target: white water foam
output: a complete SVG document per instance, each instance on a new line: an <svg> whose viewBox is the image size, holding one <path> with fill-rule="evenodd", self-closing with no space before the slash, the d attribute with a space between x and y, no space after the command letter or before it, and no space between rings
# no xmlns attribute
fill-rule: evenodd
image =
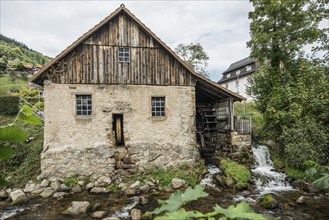
<svg viewBox="0 0 329 220"><path fill-rule="evenodd" d="M0 219L0 220L4 220L9 218L12 217L13 217L19 213L25 210L25 208L21 207L15 207L11 209L6 211L5 212L1 214Z"/></svg>
<svg viewBox="0 0 329 220"><path fill-rule="evenodd" d="M129 199L130 200L134 201L130 204L125 206L120 210L115 212L116 213L112 216L114 217L118 217L124 219L128 219L130 217L130 213L129 213L131 209L132 209L137 205L139 201L139 197L136 196Z"/></svg>
<svg viewBox="0 0 329 220"><path fill-rule="evenodd" d="M214 184L213 176L216 174L221 172L221 171L217 166L211 164L207 165L207 167L208 172L205 176L200 182L200 184L214 189L217 190L219 190L215 183Z"/></svg>
<svg viewBox="0 0 329 220"><path fill-rule="evenodd" d="M280 173L273 171L274 169L272 160L270 158L270 154L267 147L263 145L259 145L252 147L252 149L255 161L256 168L252 170L253 174L258 178L254 181L257 187L261 194L272 193L270 192L281 191L288 191L293 190L293 188L286 180L285 182L286 175L282 173Z"/></svg>

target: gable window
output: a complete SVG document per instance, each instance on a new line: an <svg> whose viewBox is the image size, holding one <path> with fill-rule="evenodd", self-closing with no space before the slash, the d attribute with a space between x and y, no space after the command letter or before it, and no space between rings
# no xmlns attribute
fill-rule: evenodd
<svg viewBox="0 0 329 220"><path fill-rule="evenodd" d="M79 116L87 116L91 115L92 111L92 96L90 95L76 95L76 114Z"/></svg>
<svg viewBox="0 0 329 220"><path fill-rule="evenodd" d="M240 70L236 70L236 75L239 75L241 71Z"/></svg>
<svg viewBox="0 0 329 220"><path fill-rule="evenodd" d="M130 48L126 47L119 47L118 54L118 61L121 62L130 62Z"/></svg>
<svg viewBox="0 0 329 220"><path fill-rule="evenodd" d="M229 73L227 73L226 78L230 78L231 76L231 74Z"/></svg>
<svg viewBox="0 0 329 220"><path fill-rule="evenodd" d="M250 71L252 69L251 65L248 65L244 68L246 68L246 71Z"/></svg>
<svg viewBox="0 0 329 220"><path fill-rule="evenodd" d="M152 97L151 103L152 107L152 116L158 117L159 116L165 116L165 97Z"/></svg>

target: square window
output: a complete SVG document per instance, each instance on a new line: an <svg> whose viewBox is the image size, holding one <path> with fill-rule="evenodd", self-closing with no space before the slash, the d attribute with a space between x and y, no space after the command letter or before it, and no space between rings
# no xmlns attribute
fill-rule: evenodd
<svg viewBox="0 0 329 220"><path fill-rule="evenodd" d="M80 116L87 116L91 115L92 111L92 99L91 95L76 95L76 114Z"/></svg>
<svg viewBox="0 0 329 220"><path fill-rule="evenodd" d="M152 104L152 116L158 117L165 116L165 97L152 97L151 106Z"/></svg>
<svg viewBox="0 0 329 220"><path fill-rule="evenodd" d="M118 61L121 62L130 62L130 48L126 47L119 47L118 54Z"/></svg>

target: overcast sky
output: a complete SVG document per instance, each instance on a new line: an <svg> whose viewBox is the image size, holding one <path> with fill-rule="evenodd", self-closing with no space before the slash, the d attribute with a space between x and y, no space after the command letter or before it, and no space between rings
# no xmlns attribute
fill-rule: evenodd
<svg viewBox="0 0 329 220"><path fill-rule="evenodd" d="M4 35L15 39L25 44L29 47L53 58L79 37L115 10L122 3L159 37L169 46L173 49L180 43L186 44L200 42L210 58L208 69L211 79L215 81L219 80L223 71L227 69L231 63L247 57L249 53L246 43L249 39L249 27L248 12L253 8L248 0L189 1L85 1L72 0L68 1L48 0L0 0L1 12L0 32Z"/></svg>

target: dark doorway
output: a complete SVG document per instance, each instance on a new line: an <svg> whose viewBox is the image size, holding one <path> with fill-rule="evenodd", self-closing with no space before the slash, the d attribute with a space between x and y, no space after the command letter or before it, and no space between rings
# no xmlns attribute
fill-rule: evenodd
<svg viewBox="0 0 329 220"><path fill-rule="evenodd" d="M116 146L124 146L124 142L123 125L123 114L113 114L113 125L112 125L114 133L115 133L115 138Z"/></svg>

